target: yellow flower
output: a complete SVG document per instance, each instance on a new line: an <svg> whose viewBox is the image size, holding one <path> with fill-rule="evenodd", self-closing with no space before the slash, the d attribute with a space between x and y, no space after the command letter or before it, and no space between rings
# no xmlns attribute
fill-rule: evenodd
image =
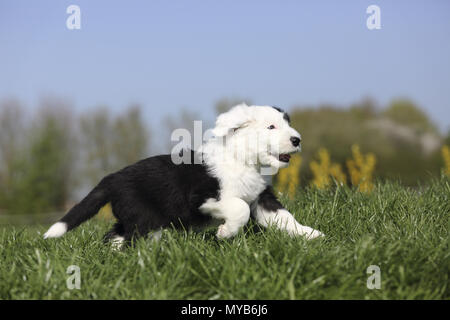
<svg viewBox="0 0 450 320"><path fill-rule="evenodd" d="M372 180L373 178L373 172L375 168L376 162L376 158L373 153L369 153L365 156L361 153L358 145L352 145L352 153L353 159L347 159L347 166L350 176L350 180L353 186L357 186L359 191L364 192L370 192L374 187Z"/></svg>
<svg viewBox="0 0 450 320"><path fill-rule="evenodd" d="M345 174L342 170L342 168L340 164L333 163L330 167L329 170L331 176L335 179L338 184L342 186L347 184L346 183L347 179Z"/></svg>
<svg viewBox="0 0 450 320"><path fill-rule="evenodd" d="M450 177L450 150L449 146L445 145L444 145L441 150L444 162L444 173L448 176Z"/></svg>
<svg viewBox="0 0 450 320"><path fill-rule="evenodd" d="M114 219L114 216L112 212L112 208L110 203L108 203L102 207L99 211L97 217L102 220L109 220Z"/></svg>
<svg viewBox="0 0 450 320"><path fill-rule="evenodd" d="M317 154L319 161L311 161L310 168L314 176L313 180L312 180L311 184L319 189L324 189L328 187L330 183L329 171L330 165L330 156L328 152L325 148L320 148Z"/></svg>
<svg viewBox="0 0 450 320"><path fill-rule="evenodd" d="M311 183L314 186L320 189L324 189L328 187L332 181L332 177L340 186L346 185L346 181L347 179L345 173L344 173L340 164L334 163L331 162L329 152L324 148L320 148L318 154L319 162L313 161L309 164L314 177Z"/></svg>
<svg viewBox="0 0 450 320"><path fill-rule="evenodd" d="M276 189L280 192L287 192L291 198L294 196L299 185L299 181L300 167L303 159L299 155L295 155L291 157L289 166L286 168L280 169L278 174L277 179Z"/></svg>

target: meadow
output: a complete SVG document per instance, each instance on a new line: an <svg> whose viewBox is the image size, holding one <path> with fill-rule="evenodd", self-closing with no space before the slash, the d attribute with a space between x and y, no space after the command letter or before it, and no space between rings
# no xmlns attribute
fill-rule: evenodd
<svg viewBox="0 0 450 320"><path fill-rule="evenodd" d="M333 187L323 191L312 187L299 189L294 197L281 196L282 202L302 224L313 227L325 233L325 238L307 241L302 238L293 238L274 229L262 230L252 222L235 238L224 241L216 240L214 228L201 232L166 230L158 243L149 239L140 239L131 247L116 252L102 242L102 237L113 222L94 219L59 239L43 240L42 235L47 226L4 227L0 229L0 299L449 299L450 252L449 248L450 204L450 180L444 177L417 188L408 188L393 182L377 182L370 193L359 192L349 187ZM67 280L71 275L66 272L71 264L79 267L81 276L80 289L68 289ZM368 266L377 265L380 270L380 289L367 288Z"/></svg>

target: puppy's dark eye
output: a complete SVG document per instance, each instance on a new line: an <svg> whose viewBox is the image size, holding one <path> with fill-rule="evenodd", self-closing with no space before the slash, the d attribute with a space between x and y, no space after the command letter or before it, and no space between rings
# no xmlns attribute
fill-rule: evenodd
<svg viewBox="0 0 450 320"><path fill-rule="evenodd" d="M275 126L274 125L270 125L268 128L268 129L272 130L270 129L275 129Z"/></svg>

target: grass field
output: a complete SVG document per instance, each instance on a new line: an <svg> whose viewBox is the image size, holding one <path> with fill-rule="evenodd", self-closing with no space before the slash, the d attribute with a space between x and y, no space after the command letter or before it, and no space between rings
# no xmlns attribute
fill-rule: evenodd
<svg viewBox="0 0 450 320"><path fill-rule="evenodd" d="M213 229L201 233L167 230L159 242L139 239L134 247L117 252L104 245L100 239L111 223L92 220L60 239L42 240L43 227L6 227L0 230L0 299L449 299L450 252L449 247L450 181L444 178L425 187L414 190L390 183L379 184L369 196L343 187L327 191L301 190L295 200L282 199L287 208L304 224L320 230L326 234L326 238L307 241L301 238L291 238L281 232L271 229L260 232L252 225L232 240L216 241ZM71 276L65 272L70 265L78 265L81 273L81 289L68 290L66 280ZM367 269L372 264L380 267L381 289L367 289Z"/></svg>

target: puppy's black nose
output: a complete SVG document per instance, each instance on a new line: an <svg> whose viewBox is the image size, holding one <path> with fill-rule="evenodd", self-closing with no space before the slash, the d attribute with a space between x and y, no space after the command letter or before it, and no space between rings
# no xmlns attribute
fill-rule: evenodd
<svg viewBox="0 0 450 320"><path fill-rule="evenodd" d="M296 147L300 144L301 140L300 138L296 137L291 137L290 140L295 147Z"/></svg>

